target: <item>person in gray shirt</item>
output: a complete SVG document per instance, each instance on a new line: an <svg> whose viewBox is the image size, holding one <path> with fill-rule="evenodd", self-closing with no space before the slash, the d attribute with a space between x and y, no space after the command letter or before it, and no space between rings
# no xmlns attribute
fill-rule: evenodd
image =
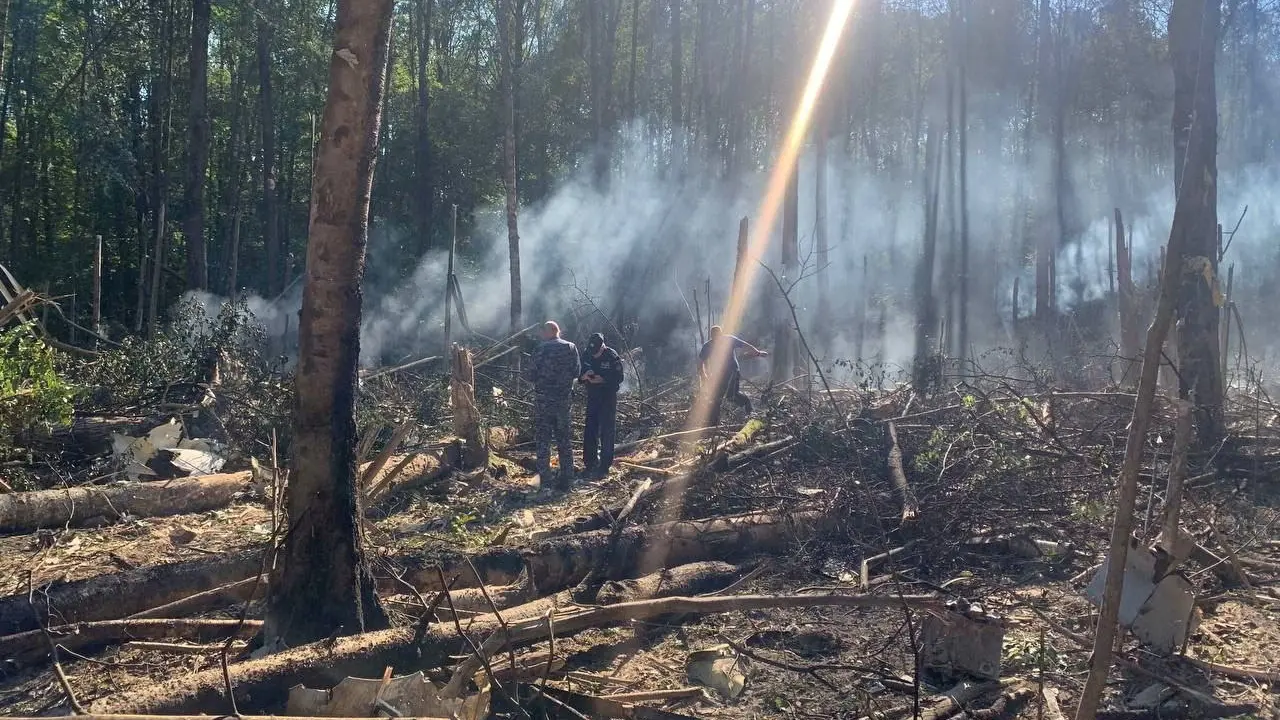
<svg viewBox="0 0 1280 720"><path fill-rule="evenodd" d="M579 375L580 360L578 350L574 344L561 338L559 325L553 321L546 321L541 328L542 341L534 351L526 367L526 379L534 386L534 405L535 441L538 473L542 486L565 490L574 476L571 421L570 414L572 389ZM550 464L551 445L553 438L557 447L560 472L553 482Z"/></svg>

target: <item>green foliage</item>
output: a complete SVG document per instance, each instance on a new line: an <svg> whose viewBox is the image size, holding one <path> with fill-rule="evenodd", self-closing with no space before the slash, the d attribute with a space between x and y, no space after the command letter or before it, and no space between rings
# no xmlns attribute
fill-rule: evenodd
<svg viewBox="0 0 1280 720"><path fill-rule="evenodd" d="M45 431L56 425L68 423L71 419L73 390L57 372L55 353L28 325L18 325L0 330L0 453L8 446L16 435L26 432Z"/></svg>
<svg viewBox="0 0 1280 720"><path fill-rule="evenodd" d="M1006 670L1023 672L1034 671L1057 672L1065 667L1064 659L1054 646L1044 636L1025 632L1013 632L1005 637L1003 664Z"/></svg>

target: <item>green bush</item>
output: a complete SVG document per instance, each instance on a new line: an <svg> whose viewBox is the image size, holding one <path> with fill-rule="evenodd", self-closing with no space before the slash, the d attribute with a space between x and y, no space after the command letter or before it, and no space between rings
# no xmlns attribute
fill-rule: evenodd
<svg viewBox="0 0 1280 720"><path fill-rule="evenodd" d="M77 402L83 412L107 415L152 415L203 400L215 365L220 367L220 381L216 388L218 420L235 450L251 455L270 445L275 430L282 454L287 451L293 385L277 359L268 353L265 331L242 300L221 304L215 315L194 300L187 299L170 308L168 322L151 338L129 337L90 360L76 361L75 372L86 389Z"/></svg>
<svg viewBox="0 0 1280 720"><path fill-rule="evenodd" d="M56 372L54 351L27 325L16 325L0 331L0 450L11 447L15 436L25 432L47 431L53 426L70 422L73 410L71 402L73 390Z"/></svg>

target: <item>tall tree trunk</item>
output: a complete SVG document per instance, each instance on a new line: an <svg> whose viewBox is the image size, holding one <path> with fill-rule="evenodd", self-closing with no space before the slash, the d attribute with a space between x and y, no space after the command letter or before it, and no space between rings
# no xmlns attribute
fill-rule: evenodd
<svg viewBox="0 0 1280 720"><path fill-rule="evenodd" d="M421 247L424 251L430 248L434 215L434 192L432 168L432 150L430 132L430 81L428 72L431 44L432 13L434 0L418 0L420 9L416 38L417 60L417 117L416 132L417 172L418 218Z"/></svg>
<svg viewBox="0 0 1280 720"><path fill-rule="evenodd" d="M969 350L969 262L970 234L968 196L968 164L967 59L969 51L969 0L958 0L961 4L961 39L958 64L959 84L958 130L959 158L959 195L960 235L958 285L958 319L957 356L963 371Z"/></svg>
<svg viewBox="0 0 1280 720"><path fill-rule="evenodd" d="M511 332L518 332L522 326L522 297L520 251L518 227L518 204L514 77L512 38L512 0L498 0L500 57L503 94L504 141L503 145L504 163L503 179L506 192L506 215L508 235L511 292L510 321Z"/></svg>
<svg viewBox="0 0 1280 720"><path fill-rule="evenodd" d="M630 55L627 94L627 118L632 121L637 115L637 74L638 52L639 20L639 0L632 0L631 9L630 44Z"/></svg>
<svg viewBox="0 0 1280 720"><path fill-rule="evenodd" d="M830 320L828 222L827 192L828 172L827 166L828 154L828 129L827 122L831 115L831 106L818 108L818 121L815 127L814 177L815 229L816 263L818 301L817 308L817 327L819 332L815 333L819 346L826 347L826 338L830 337L829 327Z"/></svg>
<svg viewBox="0 0 1280 720"><path fill-rule="evenodd" d="M1215 258L1216 224L1206 224L1206 219L1216 215L1216 132L1217 112L1213 75L1220 15L1220 0L1174 0L1168 20L1171 63L1174 71L1175 182L1177 197L1173 221L1163 265L1156 312L1146 337L1141 374L1118 485L1117 507L1112 530L1105 586L1088 676L1078 704L1075 720L1094 720L1106 685L1113 654L1138 487L1138 481L1156 387L1161 354L1175 312L1186 312L1188 284L1205 285L1205 265L1196 266L1200 260ZM1217 337L1183 332L1195 342L1217 347ZM1203 391L1211 380L1202 374L1196 397L1197 406L1204 401ZM1197 348L1196 363L1203 352L1216 356L1217 351ZM1202 233L1211 238L1206 258ZM1184 316L1184 323L1200 322ZM1216 366L1208 371L1217 376ZM1189 363L1183 362L1184 374Z"/></svg>
<svg viewBox="0 0 1280 720"><path fill-rule="evenodd" d="M220 201L220 226L223 231L225 250L222 260L223 265L222 276L226 295L233 298L238 289L238 262L243 193L242 146L245 137L244 122L244 65L235 62L232 77L231 91L232 95L227 155L222 175L223 186Z"/></svg>
<svg viewBox="0 0 1280 720"><path fill-rule="evenodd" d="M916 267L914 282L914 291L916 306L915 356L913 366L913 381L918 392L928 392L937 384L936 343L938 328L938 306L933 283L937 251L938 215L942 163L936 122L929 121L926 130L924 181L924 207L925 213L923 251Z"/></svg>
<svg viewBox="0 0 1280 720"><path fill-rule="evenodd" d="M361 285L367 240L369 203L376 155L393 4L392 0L339 0L313 195L304 291L299 327L299 354L293 459L287 500L288 526L282 561L271 581L265 636L270 643L293 646L323 638L334 632L353 634L388 625L361 542L362 509L357 481L355 405L362 297Z"/></svg>
<svg viewBox="0 0 1280 720"><path fill-rule="evenodd" d="M1053 234L1038 228L1036 232L1035 313L1043 329L1048 330L1047 324L1053 306L1054 296L1051 267L1056 240ZM1050 17L1051 10L1049 0L1041 0L1038 18L1039 28L1037 46L1035 91L1040 107L1035 112L1037 120L1047 114L1050 93L1046 90L1049 69ZM1036 139L1036 133L1028 129L1029 140ZM1034 158L1035 154L1028 146L1028 156ZM1039 215L1039 211L1032 209L1033 214Z"/></svg>
<svg viewBox="0 0 1280 720"><path fill-rule="evenodd" d="M172 42L172 1L155 3L154 11L160 15L156 19L158 29L157 55L152 83L154 98L151 114L152 132L152 165L153 195L151 204L153 212L151 272L147 321L147 337L153 337L157 327L168 241L168 205L169 183L168 153L171 124Z"/></svg>
<svg viewBox="0 0 1280 720"><path fill-rule="evenodd" d="M1223 380L1220 374L1218 257L1217 238L1217 101L1214 73L1219 34L1220 0L1175 0L1169 19L1170 54L1175 80L1173 124L1175 187L1179 210L1186 204L1187 224L1173 226L1186 234L1183 246L1187 257L1180 266L1178 345L1180 396L1194 402L1198 441L1203 448L1214 445L1223 433Z"/></svg>
<svg viewBox="0 0 1280 720"><path fill-rule="evenodd" d="M4 56L6 47L5 41L8 30L8 18L9 14L10 0L0 0L0 77L4 76L5 60Z"/></svg>
<svg viewBox="0 0 1280 720"><path fill-rule="evenodd" d="M189 64L189 130L187 180L184 203L186 216L184 230L187 247L187 288L202 290L208 288L208 270L204 228L204 185L208 161L210 128L207 107L208 52L211 0L192 0L191 30Z"/></svg>
<svg viewBox="0 0 1280 720"><path fill-rule="evenodd" d="M672 164L678 168L683 164L683 144L682 119L683 115L682 96L682 67L684 51L681 24L682 0L669 0L670 16L671 65L670 102L670 129L672 141Z"/></svg>
<svg viewBox="0 0 1280 720"><path fill-rule="evenodd" d="M789 169L782 213L781 271L780 278L784 286L789 286L796 278L799 254L798 249L799 203L799 158ZM792 378L797 359L795 332L787 303L790 299L780 296L777 302L772 303L774 331L773 363L771 369L771 384L783 383Z"/></svg>
<svg viewBox="0 0 1280 720"><path fill-rule="evenodd" d="M277 186L275 108L273 91L271 49L274 31L271 25L268 2L259 2L256 47L259 77L259 128L261 135L261 180L262 188L261 211L261 225L266 256L266 279L263 288L268 295L273 297L281 291L282 266L281 249L279 243L279 231Z"/></svg>

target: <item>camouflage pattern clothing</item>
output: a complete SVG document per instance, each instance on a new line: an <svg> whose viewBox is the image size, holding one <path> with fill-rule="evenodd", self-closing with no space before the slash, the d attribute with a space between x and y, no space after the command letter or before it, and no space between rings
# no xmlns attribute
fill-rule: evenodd
<svg viewBox="0 0 1280 720"><path fill-rule="evenodd" d="M570 409L573 385L578 376L580 363L578 350L573 343L557 338L544 341L536 348L527 367L526 377L533 384L535 392L534 405L535 439L538 474L544 482L551 478L550 453L553 437L557 447L560 469L559 486L566 487L573 474L573 460Z"/></svg>

